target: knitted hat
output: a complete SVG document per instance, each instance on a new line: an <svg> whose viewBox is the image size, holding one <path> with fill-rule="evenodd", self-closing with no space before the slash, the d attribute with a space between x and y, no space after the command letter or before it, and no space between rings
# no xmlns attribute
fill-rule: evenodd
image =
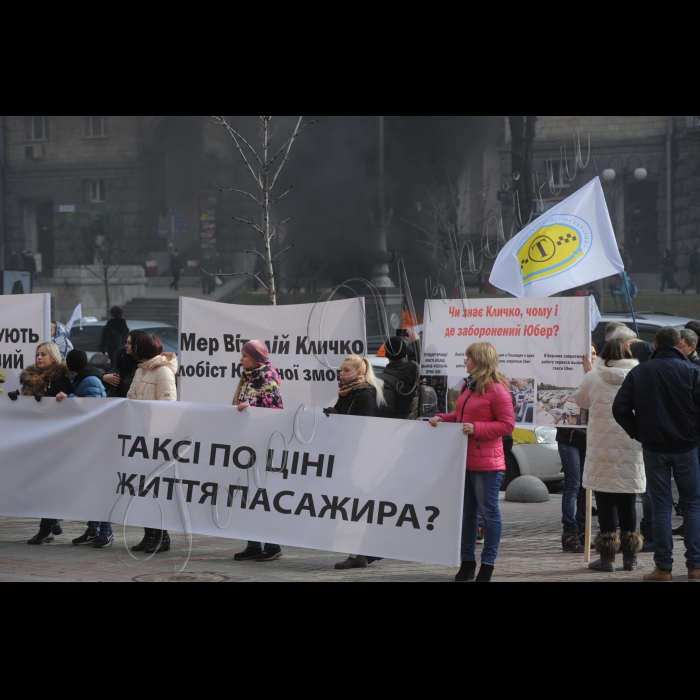
<svg viewBox="0 0 700 700"><path fill-rule="evenodd" d="M399 336L393 336L388 339L385 344L385 351L386 357L390 360L397 360L407 356L407 347L404 338Z"/></svg>
<svg viewBox="0 0 700 700"><path fill-rule="evenodd" d="M66 364L71 372L79 373L88 363L87 355L85 351L78 349L73 349L66 355Z"/></svg>
<svg viewBox="0 0 700 700"><path fill-rule="evenodd" d="M267 363L269 359L269 352L267 346L261 340L250 340L244 344L241 351L246 355L255 361L261 364Z"/></svg>

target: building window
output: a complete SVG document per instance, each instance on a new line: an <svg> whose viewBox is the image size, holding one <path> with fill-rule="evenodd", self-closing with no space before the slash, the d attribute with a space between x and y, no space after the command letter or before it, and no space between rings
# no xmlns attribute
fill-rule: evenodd
<svg viewBox="0 0 700 700"><path fill-rule="evenodd" d="M97 202L105 202L105 180L101 179L90 180L90 201L94 203Z"/></svg>
<svg viewBox="0 0 700 700"><path fill-rule="evenodd" d="M26 116L26 122L27 140L32 141L44 140L48 139L48 119L44 116Z"/></svg>
<svg viewBox="0 0 700 700"><path fill-rule="evenodd" d="M86 136L91 138L100 137L107 137L107 125L105 116L86 116Z"/></svg>

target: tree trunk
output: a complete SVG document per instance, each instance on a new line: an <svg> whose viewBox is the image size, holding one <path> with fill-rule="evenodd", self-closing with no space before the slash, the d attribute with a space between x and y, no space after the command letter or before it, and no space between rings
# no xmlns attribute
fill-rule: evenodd
<svg viewBox="0 0 700 700"><path fill-rule="evenodd" d="M263 161L264 165L263 172L262 205L262 209L263 219L262 223L264 244L265 248L265 260L268 283L268 291L270 299L270 305L276 305L276 289L271 246L271 240L269 202L269 174L268 151L268 126L269 122L266 118L263 125Z"/></svg>
<svg viewBox="0 0 700 700"><path fill-rule="evenodd" d="M532 181L533 173L532 163L535 134L536 116L509 116L512 146L511 152L514 187L514 196L517 192L517 198L514 202L515 208L516 224L526 226L533 214L533 197L534 185Z"/></svg>

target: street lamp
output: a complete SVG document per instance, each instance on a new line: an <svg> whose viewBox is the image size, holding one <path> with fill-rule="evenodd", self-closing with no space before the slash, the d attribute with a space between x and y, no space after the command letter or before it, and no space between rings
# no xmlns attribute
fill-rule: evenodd
<svg viewBox="0 0 700 700"><path fill-rule="evenodd" d="M615 179L617 172L613 166L614 161L619 161L618 170L623 176L632 171L635 179L642 182L647 177L648 173L641 160L638 156L632 155L627 158L626 162L619 156L613 156L609 161L607 166L602 173L602 177L606 182L611 182ZM632 162L636 159L638 165L632 170Z"/></svg>

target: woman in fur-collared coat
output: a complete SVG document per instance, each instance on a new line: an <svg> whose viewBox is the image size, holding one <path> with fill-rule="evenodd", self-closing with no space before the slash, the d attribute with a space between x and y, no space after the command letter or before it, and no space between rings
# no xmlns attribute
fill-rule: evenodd
<svg viewBox="0 0 700 700"><path fill-rule="evenodd" d="M66 365L62 362L59 348L53 341L38 345L36 353L36 363L24 369L20 377L21 389L19 393L23 396L33 396L39 401L44 397L53 397L62 392L69 394L73 392L73 386L69 378L69 371ZM43 518L40 524L39 532L26 543L33 545L43 544L54 540L54 536L62 534L60 520ZM16 401L17 392L13 392L9 397Z"/></svg>

